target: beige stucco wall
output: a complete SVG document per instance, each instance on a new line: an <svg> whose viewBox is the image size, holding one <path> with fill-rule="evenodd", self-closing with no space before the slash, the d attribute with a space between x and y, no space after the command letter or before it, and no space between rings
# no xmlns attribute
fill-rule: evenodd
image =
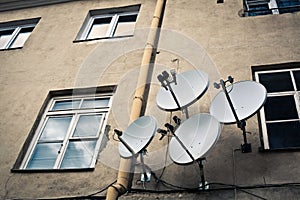
<svg viewBox="0 0 300 200"><path fill-rule="evenodd" d="M89 10L130 5L142 4L136 28L142 28L150 26L155 3L151 1L121 1L80 1L56 5L5 12L0 13L1 22L40 17L41 19L23 48L19 49L0 52L1 68L0 76L1 86L1 135L2 141L0 147L1 162L0 167L0 198L27 198L50 197L84 194L89 194L101 188L114 181L116 177L119 160L117 149L113 148L116 155L104 154L104 158L115 160L115 164L113 168L108 165L98 161L94 172L70 173L37 173L31 174L9 173L30 131L42 105L49 91L71 88L86 87L93 87L101 85L113 85L118 84L120 78L129 70L140 65L142 54L140 50L117 57L113 57L108 66L100 66L90 74L89 64L95 61L89 57L98 46L105 45L103 41L91 42L73 43L78 32ZM105 56L105 53L112 53L112 49L107 49L99 56ZM112 119L109 125L116 128ZM133 41L132 37L123 40ZM112 44L120 41L108 41ZM104 71L108 76L102 74ZM94 76L95 72L99 75Z"/></svg>
<svg viewBox="0 0 300 200"><path fill-rule="evenodd" d="M237 15L242 8L242 1L233 1L229 0L222 4L218 4L210 1L198 1L168 1L163 25L163 29L167 29L174 30L203 48L214 64L205 66L205 62L199 61L199 66L193 66L194 68L198 67L216 76L210 79L211 84L221 78L226 79L228 75L232 75L235 79L235 81L252 79L251 66L299 61L300 49L300 29L299 12L279 15L270 15L244 18ZM260 144L258 125L256 115L247 121L247 128L252 134L247 136L248 140L252 143L253 152L249 154L243 154L239 151L234 151L234 149L239 148L242 141L241 131L234 125L228 125L223 127L221 136L215 148L211 151L207 157L206 170L206 176L209 182L229 182L233 183L235 178L237 184L256 184L290 182L299 182L299 177L294 175L299 173L299 153L295 152L281 153L275 153L271 154L258 152L258 148ZM182 176L178 177L176 182L187 183L193 175L189 176L186 169L182 168L182 173L188 176ZM187 54L191 54L190 58L181 61L179 65L185 67L187 62L195 63L196 61L192 59L195 52L186 50ZM211 87L206 94L210 100L214 93ZM158 61L163 60L166 54L162 53L157 56ZM203 52L198 52L199 56L199 60L203 59ZM205 104L204 100L200 99L199 104ZM173 173L178 172L178 168L174 167ZM165 176L171 179L172 175L169 174ZM198 180L193 179L196 186ZM236 171L232 170L235 163ZM175 45L180 42L174 40ZM203 108L201 111L207 111Z"/></svg>
<svg viewBox="0 0 300 200"><path fill-rule="evenodd" d="M199 67L210 74L214 75L211 80L211 84L221 78L225 79L228 75L232 75L235 79L235 81L252 79L251 66L299 61L300 49L300 29L299 12L279 15L270 15L244 18L237 15L242 8L242 1L226 1L222 4L218 4L210 1L198 1L168 1L163 25L163 29L169 29L177 32L202 47L214 64L205 66L206 62L199 61L199 66L192 66L195 68ZM241 131L234 125L223 126L221 137L215 148L211 151L207 157L206 170L208 180L214 182L233 182L235 178L238 184L249 184L291 182L298 182L300 179L293 174L299 174L299 167L297 167L299 160L299 153L295 152L267 154L269 153L258 153L258 147L260 146L259 133L257 122L257 118L255 116L247 121L247 128L252 134L247 136L249 141L252 143L253 152L249 154L242 154L238 151L233 153L234 149L239 148L242 141ZM186 50L187 54L191 54L190 58L181 61L179 65L185 67L187 62L197 63L192 59L195 52ZM214 93L211 87L206 95L210 100ZM163 60L166 54L162 53L157 56L158 61ZM236 178L234 175L232 166L235 159L236 167ZM199 60L203 60L203 52L198 52L199 56ZM180 179L185 176L179 176L177 182L185 182ZM199 104L206 104L201 98ZM180 42L174 40L174 45ZM186 175L186 179L191 178Z"/></svg>
<svg viewBox="0 0 300 200"><path fill-rule="evenodd" d="M135 0L112 0L102 1L80 1L0 13L0 22L38 17L42 17L23 48L18 50L0 51L0 80L1 84L0 97L0 134L1 138L0 153L0 198L31 198L73 196L90 194L101 189L115 180L119 161L117 143L110 138L101 151L94 172L45 173L11 173L10 171L49 91L69 88L88 87L118 84L108 122L112 129L117 128L124 130L128 124L132 98L136 85L136 78L142 57L143 49L155 6L155 1ZM155 104L155 97L159 87L155 77L164 69L174 68L181 72L191 69L200 69L209 73L212 83L231 74L237 80L251 80L251 66L258 65L299 61L300 51L300 13L242 18L237 14L242 8L242 1L227 0L223 5L212 1L197 0L181 1L168 0L166 5L159 44L146 113L157 118L160 127L169 119L169 114L158 109ZM207 156L205 171L207 181L242 184L255 184L293 182L299 182L299 152L258 153L260 144L257 120L255 116L247 121L247 130L253 133L247 137L252 144L253 152L246 155L234 150L240 147L242 135L235 125L224 126L218 143ZM134 37L115 40L72 43L76 36L89 10L94 9L124 6L142 3ZM166 162L168 166L162 178L177 185L196 187L199 182L197 165L181 166L173 164L168 157ZM160 172L165 163L166 139L159 141L157 135L149 147L145 161L151 168ZM208 112L210 102L217 91L211 87L204 96L190 108L190 113ZM156 188L156 182L149 182L146 186L151 189ZM143 186L137 185L133 181L133 187L138 188ZM178 63L170 60L179 59Z"/></svg>

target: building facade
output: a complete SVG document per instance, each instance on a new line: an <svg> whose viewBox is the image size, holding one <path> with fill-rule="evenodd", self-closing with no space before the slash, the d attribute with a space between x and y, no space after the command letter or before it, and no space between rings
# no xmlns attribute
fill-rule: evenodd
<svg viewBox="0 0 300 200"><path fill-rule="evenodd" d="M150 181L142 181L141 176L141 160L137 158L129 192L119 198L135 198L232 199L300 199L299 149L300 145L300 38L300 5L298 1L282 0L260 1L241 0L237 1L169 0L165 2L161 16L154 16L156 1L137 0L33 1L0 1L0 79L1 83L0 128L1 139L0 152L0 195L1 199L78 198L93 198L105 196L107 187L117 180L120 158L118 149L119 141L113 129L125 131L130 123L130 113L135 91L139 88L138 79L145 47L153 18L161 18L150 65L151 69L147 79L147 94L143 98L144 109L141 114L156 117L158 128L164 128L165 123L175 124L171 119L176 115L184 122L187 117L180 111L168 112L157 107L156 98L161 86L156 77L165 70L175 69L177 74L190 70L201 70L209 76L209 87L200 99L188 107L189 117L201 113L209 113L211 104L220 89L214 88L214 83L232 76L235 82L249 80L261 83L267 91L264 107L247 118L246 128L248 141L251 145L252 152L242 153L243 134L236 124L222 124L221 133L213 148L205 155L204 174L208 186L205 191L199 189L200 175L197 163L182 165L175 164L170 157L168 151L171 134L160 140L161 135L157 132L147 148L145 163L153 172Z"/></svg>

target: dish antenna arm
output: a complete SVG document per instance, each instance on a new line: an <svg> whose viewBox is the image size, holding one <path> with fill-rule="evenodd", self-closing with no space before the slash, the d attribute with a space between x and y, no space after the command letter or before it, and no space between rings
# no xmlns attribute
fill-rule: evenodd
<svg viewBox="0 0 300 200"><path fill-rule="evenodd" d="M241 129L243 133L244 144L241 145L241 149L243 153L253 152L252 151L251 144L247 142L246 129L246 120L239 120L239 119L236 112L230 97L226 88L226 83L229 82L232 84L234 80L234 78L230 76L228 76L228 78L225 82L222 78L220 81L220 83L214 83L214 87L218 89L220 86L220 84L225 95L230 107L236 121L237 125L237 127Z"/></svg>

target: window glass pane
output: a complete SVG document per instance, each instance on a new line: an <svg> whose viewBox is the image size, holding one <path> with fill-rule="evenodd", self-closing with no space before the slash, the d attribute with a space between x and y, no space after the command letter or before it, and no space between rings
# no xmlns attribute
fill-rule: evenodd
<svg viewBox="0 0 300 200"><path fill-rule="evenodd" d="M291 148L300 147L300 123L299 121L295 121L293 122L289 122L273 123L267 124L267 129L269 140L270 148L272 149Z"/></svg>
<svg viewBox="0 0 300 200"><path fill-rule="evenodd" d="M137 14L133 14L135 15L120 16L118 22L114 35L114 36L131 35L133 34L136 20L137 16Z"/></svg>
<svg viewBox="0 0 300 200"><path fill-rule="evenodd" d="M288 13L293 12L300 11L300 1L298 0L277 0L277 4L279 8L280 13Z"/></svg>
<svg viewBox="0 0 300 200"><path fill-rule="evenodd" d="M298 0L276 0L278 5L278 7L290 7L298 5L300 5L300 1Z"/></svg>
<svg viewBox="0 0 300 200"><path fill-rule="evenodd" d="M297 91L300 91L300 71L295 71L293 72L294 78L296 83Z"/></svg>
<svg viewBox="0 0 300 200"><path fill-rule="evenodd" d="M254 5L248 4L249 8L250 9L246 10L246 15L248 16L252 16L263 15L272 14L272 12L269 8L268 4L266 3L262 4L252 4Z"/></svg>
<svg viewBox="0 0 300 200"><path fill-rule="evenodd" d="M96 145L96 141L70 141L61 165L61 168L90 168L90 167L94 153L95 147Z"/></svg>
<svg viewBox="0 0 300 200"><path fill-rule="evenodd" d="M70 123L72 119L72 116L66 116L62 117L49 117L43 130L41 136L39 140L63 140L65 137L67 133L69 126Z"/></svg>
<svg viewBox="0 0 300 200"><path fill-rule="evenodd" d="M12 38L12 34L14 31L14 29L12 29L10 30L0 31L0 49L5 49L7 44L8 44L9 40Z"/></svg>
<svg viewBox="0 0 300 200"><path fill-rule="evenodd" d="M298 118L294 97L293 95L289 95L287 96L282 96L272 97L268 97L266 102L264 106L265 112L265 116L267 121L275 120L279 120L296 119Z"/></svg>
<svg viewBox="0 0 300 200"><path fill-rule="evenodd" d="M59 110L77 109L79 108L79 105L81 100L66 100L64 101L56 101L54 104L53 108L51 109L52 111Z"/></svg>
<svg viewBox="0 0 300 200"><path fill-rule="evenodd" d="M279 8L279 13L281 14L286 13L299 12L300 10L300 6L293 6L291 7L287 7Z"/></svg>
<svg viewBox="0 0 300 200"><path fill-rule="evenodd" d="M87 39L99 38L103 37L107 37L107 34L108 30L112 17L108 17L106 18L102 18L94 19L94 21L92 25L91 29L87 37Z"/></svg>
<svg viewBox="0 0 300 200"><path fill-rule="evenodd" d="M22 28L18 35L11 46L11 48L23 47L24 45L24 44L30 35L33 29L33 27L28 27L30 28Z"/></svg>
<svg viewBox="0 0 300 200"><path fill-rule="evenodd" d="M110 98L99 98L97 99L85 99L82 104L81 107L82 108L95 108L108 107L109 102Z"/></svg>
<svg viewBox="0 0 300 200"><path fill-rule="evenodd" d="M289 95L287 96L282 96L272 97L268 97L266 102L264 106L266 119L267 121L276 120L296 119L298 118L294 97L293 95Z"/></svg>
<svg viewBox="0 0 300 200"><path fill-rule="evenodd" d="M264 85L267 90L267 92L277 92L288 91L292 91L294 90L290 74L290 72L280 72L276 73L260 74L259 75L259 82Z"/></svg>
<svg viewBox="0 0 300 200"><path fill-rule="evenodd" d="M59 151L61 146L61 143L39 143L41 144L37 144L35 149L28 164L26 168L29 169L49 169L53 168L54 165Z"/></svg>
<svg viewBox="0 0 300 200"><path fill-rule="evenodd" d="M97 136L102 116L101 114L97 115L81 115L79 119L74 132L73 137L84 137L93 136Z"/></svg>

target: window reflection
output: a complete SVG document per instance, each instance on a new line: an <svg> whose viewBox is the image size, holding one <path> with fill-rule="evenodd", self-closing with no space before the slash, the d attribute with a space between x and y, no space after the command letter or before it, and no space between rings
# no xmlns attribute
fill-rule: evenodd
<svg viewBox="0 0 300 200"><path fill-rule="evenodd" d="M42 132L41 136L39 140L63 140L65 137L67 133L70 123L72 119L72 116L66 116L62 117L49 117L49 118Z"/></svg>
<svg viewBox="0 0 300 200"><path fill-rule="evenodd" d="M135 24L137 16L137 14L133 15L120 16L118 22L114 35L115 36L129 35L133 35Z"/></svg>
<svg viewBox="0 0 300 200"><path fill-rule="evenodd" d="M12 29L10 30L0 31L0 49L4 49L10 40L14 31L14 29Z"/></svg>
<svg viewBox="0 0 300 200"><path fill-rule="evenodd" d="M81 108L96 108L107 107L109 103L110 98L100 98L96 99L87 99L83 100L83 102L81 106Z"/></svg>
<svg viewBox="0 0 300 200"><path fill-rule="evenodd" d="M61 165L61 168L89 168L91 164L95 148L96 142L97 141L70 141L68 147Z"/></svg>
<svg viewBox="0 0 300 200"><path fill-rule="evenodd" d="M62 110L74 109L78 109L80 104L80 101L82 100L66 100L62 101L57 101L55 102L53 107L52 109L53 111Z"/></svg>
<svg viewBox="0 0 300 200"><path fill-rule="evenodd" d="M72 169L91 168L95 167L95 163L93 159L98 152L95 152L96 148L96 144L100 143L99 139L103 139L100 137L101 129L103 126L103 120L109 109L110 96L108 94L104 95L92 96L93 94L86 96L78 96L74 97L67 96L63 98L61 97L56 97L50 100L52 106L46 106L50 110L46 110L42 117L34 138L24 160L21 165L21 169L50 169L48 170L55 169L65 168Z"/></svg>
<svg viewBox="0 0 300 200"><path fill-rule="evenodd" d="M61 146L61 143L41 143L36 145L36 147L26 168L29 169L49 169L53 168L54 165L57 158L58 152Z"/></svg>
<svg viewBox="0 0 300 200"><path fill-rule="evenodd" d="M93 136L97 136L102 116L101 114L97 115L81 115L79 119L74 132L73 137L82 137Z"/></svg>
<svg viewBox="0 0 300 200"><path fill-rule="evenodd" d="M94 21L91 29L88 35L87 39L91 39L105 37L107 36L107 34L112 17L107 17L109 18L102 18L94 19Z"/></svg>
<svg viewBox="0 0 300 200"><path fill-rule="evenodd" d="M35 27L29 27L27 28L22 28L19 33L15 40L14 41L11 46L11 48L15 48L24 46L24 44L30 35L34 28Z"/></svg>

